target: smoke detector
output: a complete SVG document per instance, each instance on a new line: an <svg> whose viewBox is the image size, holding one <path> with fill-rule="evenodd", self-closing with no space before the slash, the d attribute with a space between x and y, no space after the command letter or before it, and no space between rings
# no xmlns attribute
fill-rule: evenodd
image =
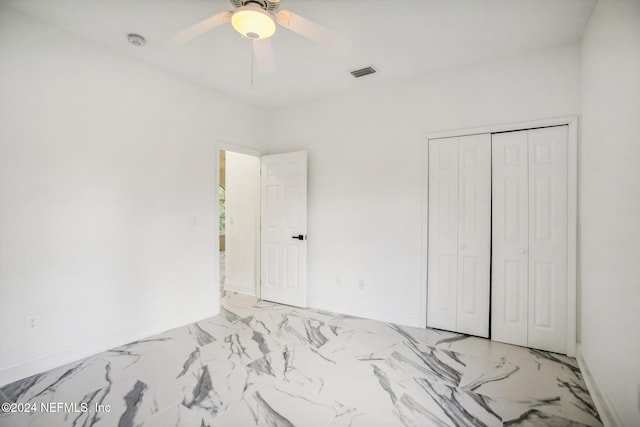
<svg viewBox="0 0 640 427"><path fill-rule="evenodd" d="M127 37L128 42L133 45L140 47L144 46L146 44L146 40L141 36L137 34L129 34Z"/></svg>

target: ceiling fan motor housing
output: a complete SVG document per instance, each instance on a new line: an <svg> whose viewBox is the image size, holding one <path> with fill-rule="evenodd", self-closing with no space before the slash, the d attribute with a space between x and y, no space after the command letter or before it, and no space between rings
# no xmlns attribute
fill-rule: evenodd
<svg viewBox="0 0 640 427"><path fill-rule="evenodd" d="M280 0L230 0L230 2L235 8L239 8L253 3L260 6L261 8L270 12L274 12L278 10L280 6Z"/></svg>

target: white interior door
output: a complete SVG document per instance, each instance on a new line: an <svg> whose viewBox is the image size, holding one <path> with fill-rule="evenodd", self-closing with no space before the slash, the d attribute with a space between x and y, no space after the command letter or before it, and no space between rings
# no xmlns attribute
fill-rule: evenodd
<svg viewBox="0 0 640 427"><path fill-rule="evenodd" d="M429 140L429 205L427 326L486 337L489 333L490 283L491 167L491 134L485 134Z"/></svg>
<svg viewBox="0 0 640 427"><path fill-rule="evenodd" d="M429 140L429 179L428 250L427 327L456 331L457 314L458 270L457 264L458 251L458 137Z"/></svg>
<svg viewBox="0 0 640 427"><path fill-rule="evenodd" d="M528 296L528 187L528 152L527 131L492 134L492 263L492 317L491 321L492 339L524 346L527 346Z"/></svg>
<svg viewBox="0 0 640 427"><path fill-rule="evenodd" d="M492 339L562 353L566 352L568 263L568 126L553 127L497 134L493 134L493 188Z"/></svg>
<svg viewBox="0 0 640 427"><path fill-rule="evenodd" d="M458 144L459 155L458 166L459 172L458 177L458 275L457 326L456 331L468 334L485 337L489 336L490 283L491 219L491 134L480 134L460 137Z"/></svg>
<svg viewBox="0 0 640 427"><path fill-rule="evenodd" d="M261 170L261 299L301 307L307 307L307 152L294 152L281 154L263 156Z"/></svg>
<svg viewBox="0 0 640 427"><path fill-rule="evenodd" d="M568 159L568 126L558 126L528 131L529 171L529 255L528 334L528 346L561 353L566 352L566 333L568 250L568 179L567 163Z"/></svg>

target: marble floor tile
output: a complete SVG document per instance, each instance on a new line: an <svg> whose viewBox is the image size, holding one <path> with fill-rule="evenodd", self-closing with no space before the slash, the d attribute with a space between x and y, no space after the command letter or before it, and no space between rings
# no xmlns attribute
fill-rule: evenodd
<svg viewBox="0 0 640 427"><path fill-rule="evenodd" d="M351 409L337 401L326 399L315 393L289 384L279 384L281 385L268 387L254 393L222 414L214 420L212 426L295 426L324 427L337 417Z"/></svg>
<svg viewBox="0 0 640 427"><path fill-rule="evenodd" d="M379 426L603 426L574 358L444 331L407 327L309 309L302 309L258 300L249 296L225 292L220 315L128 344L52 370L0 387L0 401L36 407L31 413L0 413L0 427L106 426L131 427L266 426L374 427Z"/></svg>

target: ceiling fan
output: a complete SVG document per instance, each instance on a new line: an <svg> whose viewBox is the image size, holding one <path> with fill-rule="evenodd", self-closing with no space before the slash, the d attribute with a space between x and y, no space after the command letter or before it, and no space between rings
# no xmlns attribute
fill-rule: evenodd
<svg viewBox="0 0 640 427"><path fill-rule="evenodd" d="M321 26L287 10L280 9L280 0L229 0L234 10L220 12L177 33L171 39L174 44L183 44L217 27L230 21L234 29L243 36L252 40L254 55L258 69L261 73L269 73L275 71L275 66L270 38L276 32L277 24L302 36L326 48L339 54L346 55L352 50L350 41Z"/></svg>

